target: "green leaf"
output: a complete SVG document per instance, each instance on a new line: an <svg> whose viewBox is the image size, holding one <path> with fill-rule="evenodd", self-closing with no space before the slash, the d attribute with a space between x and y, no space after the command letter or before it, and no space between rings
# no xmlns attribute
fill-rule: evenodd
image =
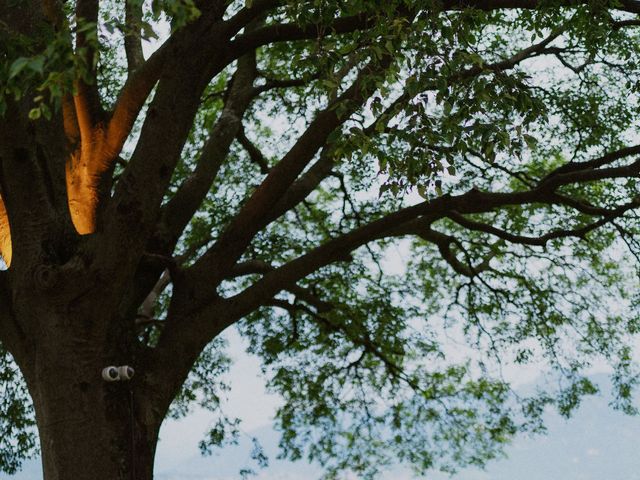
<svg viewBox="0 0 640 480"><path fill-rule="evenodd" d="M534 137L528 134L523 134L523 138L527 145L530 150L535 150L538 144L538 140Z"/></svg>
<svg viewBox="0 0 640 480"><path fill-rule="evenodd" d="M144 22L141 24L142 32L142 38L146 40L153 39L157 39L159 38L157 34L154 30L152 26L148 22Z"/></svg>
<svg viewBox="0 0 640 480"><path fill-rule="evenodd" d="M38 56L29 60L28 64L28 68L38 73L42 74L44 70L44 64L45 60L44 56Z"/></svg>
<svg viewBox="0 0 640 480"><path fill-rule="evenodd" d="M29 63L30 59L25 57L20 57L13 62L10 68L9 73L9 79L16 77Z"/></svg>
<svg viewBox="0 0 640 480"><path fill-rule="evenodd" d="M40 109L41 108L34 108L30 110L28 114L28 118L31 120L36 120L40 118L42 113Z"/></svg>

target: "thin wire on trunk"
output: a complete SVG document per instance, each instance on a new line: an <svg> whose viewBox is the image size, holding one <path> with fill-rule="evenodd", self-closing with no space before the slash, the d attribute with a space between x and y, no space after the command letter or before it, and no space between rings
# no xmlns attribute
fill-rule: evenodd
<svg viewBox="0 0 640 480"><path fill-rule="evenodd" d="M136 469L135 440L134 405L134 398L133 391L131 387L129 387L130 399L129 405L130 413L130 423L131 441L131 445L130 449L131 453L131 479L136 480Z"/></svg>

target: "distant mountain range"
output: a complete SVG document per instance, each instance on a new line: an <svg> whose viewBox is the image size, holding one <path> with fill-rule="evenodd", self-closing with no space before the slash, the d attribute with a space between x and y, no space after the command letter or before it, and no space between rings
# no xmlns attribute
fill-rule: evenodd
<svg viewBox="0 0 640 480"><path fill-rule="evenodd" d="M547 415L548 434L530 438L518 437L506 451L508 458L493 461L485 471L477 469L467 469L451 477L436 472L424 478L434 480L640 480L640 418L627 416L610 408L605 397L596 396L586 399L573 417L568 421L554 414ZM239 445L226 447L210 457L203 457L194 451L194 457L156 473L156 480L236 480L240 478L239 469L253 466L250 458L251 442L248 437L240 440ZM248 433L258 438L270 459L269 467L259 472L255 480L293 480L318 478L320 468L301 462L292 463L275 459L279 435L271 428L266 427ZM14 476L0 475L1 480L38 480L42 479L38 460L26 463L22 472ZM416 477L406 470L397 469L383 476L384 480L408 480ZM605 383L604 377L595 377L599 384Z"/></svg>

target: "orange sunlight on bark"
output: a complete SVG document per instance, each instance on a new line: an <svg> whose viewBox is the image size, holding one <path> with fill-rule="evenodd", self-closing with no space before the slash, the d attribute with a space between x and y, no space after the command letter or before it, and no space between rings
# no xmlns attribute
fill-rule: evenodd
<svg viewBox="0 0 640 480"><path fill-rule="evenodd" d="M74 154L66 166L66 183L69 209L72 221L78 233L82 235L94 233L96 225L96 210L98 202L97 182L89 170L87 161L83 159L81 154Z"/></svg>
<svg viewBox="0 0 640 480"><path fill-rule="evenodd" d="M99 204L100 183L105 173L109 171L120 152L131 129L138 113L155 82L155 78L152 74L150 78L141 76L127 82L110 120L105 123L96 121L92 117L82 84L78 83L76 95L66 95L62 102L63 124L66 137L70 144L78 146L66 162L65 173L69 212L76 231L82 236L96 232L96 214ZM3 200L0 195L0 254L8 267L12 259L12 245L8 214ZM160 65L156 63L151 66L156 69Z"/></svg>
<svg viewBox="0 0 640 480"><path fill-rule="evenodd" d="M12 257L12 246L11 241L10 228L6 209L2 198L0 195L0 254L7 266L10 266Z"/></svg>
<svg viewBox="0 0 640 480"><path fill-rule="evenodd" d="M96 229L96 213L99 201L99 190L102 177L112 166L130 131L135 117L131 110L135 112L138 106L134 100L136 94L144 95L144 91L133 88L124 92L119 102L119 106L106 127L103 123L94 124L88 114L88 108L82 95L73 96L73 104L67 103L64 117L67 134L70 139L79 139L81 145L71 156L66 165L66 183L69 209L73 223L78 233L82 235L93 233Z"/></svg>

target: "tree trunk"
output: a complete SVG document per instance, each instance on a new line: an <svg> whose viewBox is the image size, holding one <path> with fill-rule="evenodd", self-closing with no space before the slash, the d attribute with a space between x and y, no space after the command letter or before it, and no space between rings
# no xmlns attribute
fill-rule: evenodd
<svg viewBox="0 0 640 480"><path fill-rule="evenodd" d="M25 376L34 404L40 440L44 475L44 480L145 480L153 478L154 453L162 418L149 395L145 395L144 374L134 375L133 380L108 382L102 378L102 369L108 366L129 365L136 368L137 354L131 346L107 340L116 337L113 327L115 318L94 295L90 295L77 303L57 304L46 302L30 308L28 319L18 315L19 324L35 326L42 334L32 335L27 358L16 358ZM132 337L123 334L120 339Z"/></svg>
<svg viewBox="0 0 640 480"><path fill-rule="evenodd" d="M41 446L44 480L90 479L95 480L145 480L153 478L153 466L157 429L144 424L136 413L134 393L127 385L115 384L103 388L90 386L83 382L70 385L68 380L59 384L54 380L43 381L44 387L40 388L41 397L35 402Z"/></svg>
<svg viewBox="0 0 640 480"><path fill-rule="evenodd" d="M58 140L44 141L59 132L60 128L19 128L21 109L13 106L13 128L7 119L0 120L0 187L9 215L13 259L8 272L3 272L5 291L0 326L0 340L14 357L24 376L33 400L40 440L45 480L144 480L152 478L155 448L161 423L175 392L166 389L163 378L152 380L148 368L143 367L150 349L139 342L135 321L137 307L127 302L138 257L126 263L122 257L105 255L104 240L100 233L81 236L74 229L69 215L63 168L67 155L62 134ZM131 381L106 382L102 377L104 367L129 365L137 371Z"/></svg>

